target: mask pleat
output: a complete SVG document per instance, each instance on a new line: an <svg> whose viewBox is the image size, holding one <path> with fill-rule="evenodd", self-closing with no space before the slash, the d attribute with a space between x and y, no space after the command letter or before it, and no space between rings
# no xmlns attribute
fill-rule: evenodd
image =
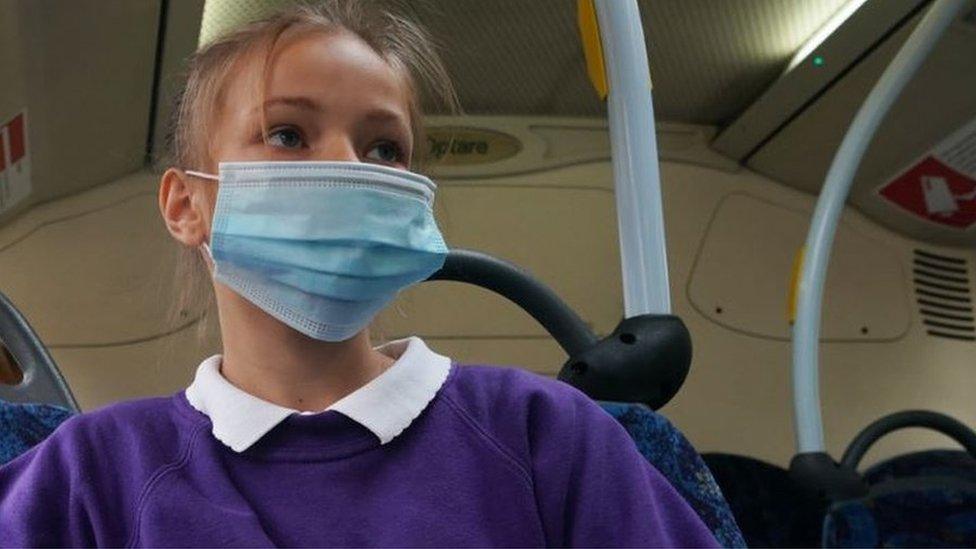
<svg viewBox="0 0 976 549"><path fill-rule="evenodd" d="M432 213L433 183L416 174L365 164L314 162L221 163L220 184L211 241L217 279L273 316L310 336L334 341L337 336L351 337L350 329L361 328L402 289L427 278L442 266L448 251Z"/></svg>

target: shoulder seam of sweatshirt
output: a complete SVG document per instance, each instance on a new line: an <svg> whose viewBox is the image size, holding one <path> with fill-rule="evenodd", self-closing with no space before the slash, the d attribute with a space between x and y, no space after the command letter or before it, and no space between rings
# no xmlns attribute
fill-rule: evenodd
<svg viewBox="0 0 976 549"><path fill-rule="evenodd" d="M526 483L528 488L534 491L535 488L533 479L527 467L519 461L512 451L508 449L482 426L458 403L453 398L447 394L442 394L441 397L455 413L474 433L478 438L484 441L507 462L516 469L517 473L521 476Z"/></svg>
<svg viewBox="0 0 976 549"><path fill-rule="evenodd" d="M133 521L132 531L129 536L125 547L135 547L138 541L141 520L144 507L154 489L160 484L163 477L185 466L189 460L194 445L201 432L205 431L206 423L201 422L194 426L177 460L163 465L150 476L143 488L137 501L136 512Z"/></svg>

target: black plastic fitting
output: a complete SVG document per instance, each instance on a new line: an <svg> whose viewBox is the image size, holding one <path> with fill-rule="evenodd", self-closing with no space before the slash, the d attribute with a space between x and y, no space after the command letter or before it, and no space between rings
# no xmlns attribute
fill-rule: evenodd
<svg viewBox="0 0 976 549"><path fill-rule="evenodd" d="M641 315L623 320L611 334L582 352L572 355L560 372L558 378L576 387L596 400L644 403L655 410L664 406L678 392L689 372L692 354L692 344L689 331L678 317L670 315Z"/></svg>
<svg viewBox="0 0 976 549"><path fill-rule="evenodd" d="M826 452L810 452L795 455L790 463L789 471L791 479L800 486L825 498L830 501L837 501L862 497L868 493L868 486L856 471L850 468L839 465Z"/></svg>

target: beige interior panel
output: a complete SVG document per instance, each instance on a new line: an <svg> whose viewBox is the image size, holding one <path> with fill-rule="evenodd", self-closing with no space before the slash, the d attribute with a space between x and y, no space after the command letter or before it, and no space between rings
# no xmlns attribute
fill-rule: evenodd
<svg viewBox="0 0 976 549"><path fill-rule="evenodd" d="M0 276L4 281L4 290L27 315L44 341L53 347L105 345L156 338L199 316L200 311L190 311L174 325L167 306L176 292L171 264L176 248L159 218L156 196L157 178L149 174L133 176L100 191L97 196L87 196L56 202L30 212L15 223L0 228Z"/></svg>
<svg viewBox="0 0 976 549"><path fill-rule="evenodd" d="M541 117L537 116L467 116L460 118L432 116L427 118L430 128L488 129L519 140L521 147L516 155L492 163L456 165L431 162L423 169L442 184L463 184L462 182L492 179L491 184L501 186L517 186L576 187L613 189L613 180L605 164L610 160L611 150L607 121L600 118ZM698 125L659 121L656 128L659 158L699 164L726 171L736 171L740 169L737 163L709 148L707 144L715 134L715 128ZM581 175L580 182L551 177L547 172L568 166L579 166L590 171Z"/></svg>
<svg viewBox="0 0 976 549"><path fill-rule="evenodd" d="M69 195L93 186L106 183L141 168L145 159L160 1L156 0L75 0L68 2L9 0L2 5L2 18L17 29L10 36L18 41L8 51L19 59L9 65L17 70L0 86L0 117L13 115L12 109L28 109L28 137L32 160L33 194L28 201L35 203ZM0 76L5 76L7 68L2 68Z"/></svg>
<svg viewBox="0 0 976 549"><path fill-rule="evenodd" d="M203 359L220 351L214 331L201 331L195 323L169 335L131 344L85 347L67 347L55 348L50 351L83 410L90 410L112 403L130 399L170 395L185 388L192 381L196 368Z"/></svg>
<svg viewBox="0 0 976 549"><path fill-rule="evenodd" d="M805 241L811 212L791 209L745 194L730 194L719 204L702 243L688 287L689 301L700 313L721 325L751 335L787 340L792 336L788 314L794 259ZM870 341L899 339L907 332L910 323L909 294L899 257L882 242L865 237L846 225L841 225L837 233L826 284L821 338L829 340Z"/></svg>
<svg viewBox="0 0 976 549"><path fill-rule="evenodd" d="M531 131L543 139L546 144L545 156L552 158L575 158L591 160L597 158L602 159L609 158L611 153L610 137L606 125L590 128L554 125L539 125L531 126Z"/></svg>
<svg viewBox="0 0 976 549"><path fill-rule="evenodd" d="M167 336L135 344L85 348L72 347L52 349L52 354L83 410L90 410L112 403L130 399L170 395L185 388L192 380L197 366L205 358L219 352L219 343L213 330L203 332L193 325ZM481 339L428 337L424 340L434 351L465 364L487 364L530 369L544 375L556 375L566 359L565 354L551 338L544 337L490 338ZM386 339L393 339L395 334L384 334Z"/></svg>
<svg viewBox="0 0 976 549"><path fill-rule="evenodd" d="M476 135L479 129L488 129L496 135L500 134L506 141L515 140L520 144L517 153L492 162L437 162L433 154L425 170L442 184L491 178L492 184L501 186L538 185L550 186L559 184L558 180L548 177L536 177L530 183L520 176L565 166L603 161L610 158L609 139L606 121L601 119L582 119L537 117L473 116L460 119L444 116L427 117L429 127L435 132L439 129L453 140L458 130L469 130ZM612 189L612 178L601 177L586 186ZM494 146L486 135L484 144L488 147Z"/></svg>
<svg viewBox="0 0 976 549"><path fill-rule="evenodd" d="M483 339L465 338L458 339L430 337L427 342L436 352L452 357L457 361L464 364L485 364L527 369L543 375L555 376L567 359L563 350L548 336L537 338L529 336L517 338L487 338Z"/></svg>
<svg viewBox="0 0 976 549"><path fill-rule="evenodd" d="M495 179L489 181L441 182L438 194L440 223L450 246L478 250L500 257L522 267L550 286L566 301L599 333L610 333L619 321L622 313L619 258L617 254L614 197L610 190L599 188L599 182L610 178L605 163L554 170L521 178L522 187L509 187ZM496 337L546 334L541 326L514 305L488 291L462 284L443 282L419 287L404 293L394 310L383 317L385 329L398 333L414 332L435 337L449 335L453 337ZM594 185L592 189L562 189L559 184L583 184ZM590 299L596 291L606 299ZM453 304L464 303L462 307L444 307Z"/></svg>
<svg viewBox="0 0 976 549"><path fill-rule="evenodd" d="M686 322L694 341L694 358L689 378L674 400L661 410L687 434L700 451L720 451L751 455L785 466L794 452L790 371L791 345L788 341L750 335L721 325L699 311L684 292L676 291L678 284L687 284L694 268L697 250L705 238L712 214L729 195L745 194L798 211L812 211L813 198L749 171L730 173L685 163L667 162L662 164L674 311ZM929 337L912 309L907 334L895 341L837 341L821 344L821 389L824 421L828 450L837 458L857 432L882 415L908 409L932 409L946 413L970 425L976 424L976 408L972 404L972 358L976 344ZM843 213L843 224L868 239L882 243L898 261L904 274L909 272L914 250L919 244L879 226L850 208ZM871 460L922 448L954 446L933 436L905 437L882 441ZM936 252L972 257L968 250L925 247ZM782 319L782 304L766 305L765 314ZM762 243L776 240L775 229L762 238ZM779 260L765 254L772 267Z"/></svg>

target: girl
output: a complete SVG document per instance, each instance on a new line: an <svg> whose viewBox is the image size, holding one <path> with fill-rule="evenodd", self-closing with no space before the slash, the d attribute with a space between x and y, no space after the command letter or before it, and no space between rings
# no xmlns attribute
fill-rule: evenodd
<svg viewBox="0 0 976 549"><path fill-rule="evenodd" d="M192 60L175 127L175 165L161 177L159 211L171 236L197 256L212 277L224 352L202 362L190 387L174 396L118 404L71 419L45 442L0 470L0 545L200 546L313 545L539 546L543 545L708 546L716 543L697 516L640 454L623 429L587 397L567 385L515 369L455 365L414 337L371 349L367 324L402 288L423 280L442 265L446 248L432 216L433 183L408 170L420 139L419 97L423 89L444 100L453 96L443 68L421 28L368 2L340 1L298 7L247 27L204 48Z"/></svg>

